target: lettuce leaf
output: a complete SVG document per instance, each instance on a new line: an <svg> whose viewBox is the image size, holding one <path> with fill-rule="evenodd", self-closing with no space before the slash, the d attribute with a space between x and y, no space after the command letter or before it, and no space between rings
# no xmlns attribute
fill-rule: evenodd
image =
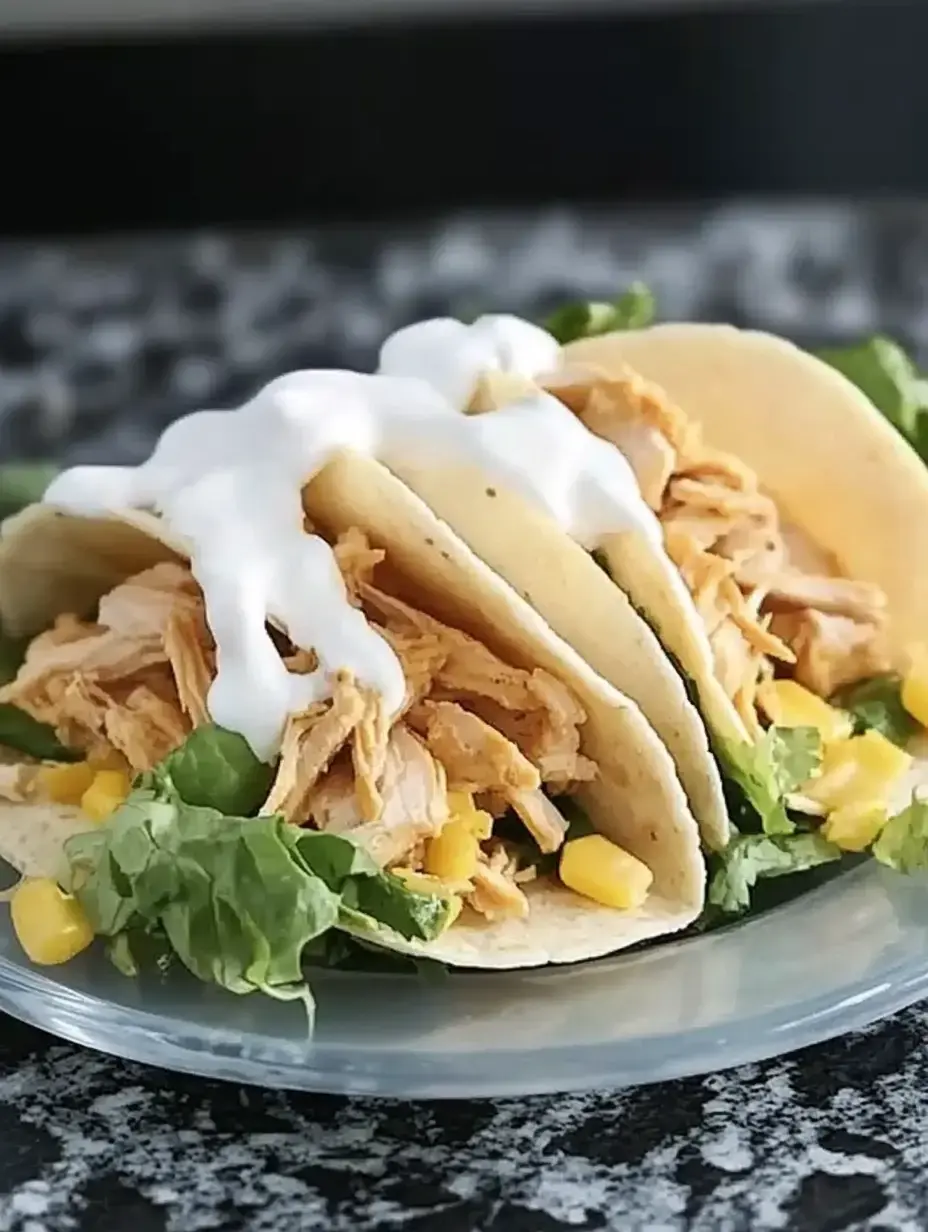
<svg viewBox="0 0 928 1232"><path fill-rule="evenodd" d="M739 835L733 838L724 852L714 858L715 870L709 885L708 904L728 914L740 914L750 907L752 890L759 879L780 877L805 871L820 865L840 860L845 853L817 833L804 832L791 834Z"/></svg>
<svg viewBox="0 0 928 1232"><path fill-rule="evenodd" d="M259 991L280 1000L300 999L311 1009L311 996L302 967L305 947L343 924L363 928L374 937L385 929L408 939L431 940L451 921L451 904L444 898L411 892L400 879L381 871L365 851L345 836L302 830L275 816L239 817L181 800L165 775L154 789L140 786L103 826L71 838L64 849L71 869L71 886L96 933L110 940L111 955L121 971L136 971L145 938L151 942L160 964L171 953L197 978L241 995Z"/></svg>
<svg viewBox="0 0 928 1232"><path fill-rule="evenodd" d="M876 730L893 742L904 748L920 729L920 725L905 709L901 700L902 679L897 675L883 674L852 684L840 690L830 699L832 703L848 712L854 720L855 735L869 730Z"/></svg>
<svg viewBox="0 0 928 1232"><path fill-rule="evenodd" d="M928 802L913 797L911 804L888 820L872 847L872 855L883 864L901 873L919 872L928 869Z"/></svg>
<svg viewBox="0 0 928 1232"><path fill-rule="evenodd" d="M163 760L155 770L141 777L137 785L155 790L173 790L186 804L213 808L228 815L246 817L254 815L266 799L274 776L274 767L258 759L242 735L212 724L200 727L190 734L182 745Z"/></svg>
<svg viewBox="0 0 928 1232"><path fill-rule="evenodd" d="M0 703L0 744L9 748L41 760L68 762L80 759L80 755L62 745L52 727L37 720L15 705L8 703Z"/></svg>
<svg viewBox="0 0 928 1232"><path fill-rule="evenodd" d="M641 283L636 281L621 296L611 303L586 302L571 303L562 306L544 320L543 325L562 345L579 339L597 336L614 331L643 328L651 324L655 315L655 302L651 291Z"/></svg>
<svg viewBox="0 0 928 1232"><path fill-rule="evenodd" d="M12 703L0 703L0 745L42 760L65 761L75 760L76 755L62 745L52 727L37 720ZM14 679L24 659L28 641L13 639L0 635L0 686Z"/></svg>
<svg viewBox="0 0 928 1232"><path fill-rule="evenodd" d="M788 728L770 727L754 745L719 741L720 760L723 769L739 788L751 810L758 816L763 833L771 836L792 834L797 829L787 812L786 797L807 782L821 763L822 750L820 735L816 729L808 727ZM742 825L746 824L752 829L750 813L743 808L737 809Z"/></svg>
<svg viewBox="0 0 928 1232"><path fill-rule="evenodd" d="M46 489L57 473L59 468L53 463L48 462L34 463L21 462L0 466L0 520L13 515L26 506L42 499Z"/></svg>
<svg viewBox="0 0 928 1232"><path fill-rule="evenodd" d="M903 348L889 338L878 335L848 347L827 349L818 352L819 357L839 371L858 387L916 450L924 460L928 460L928 383Z"/></svg>

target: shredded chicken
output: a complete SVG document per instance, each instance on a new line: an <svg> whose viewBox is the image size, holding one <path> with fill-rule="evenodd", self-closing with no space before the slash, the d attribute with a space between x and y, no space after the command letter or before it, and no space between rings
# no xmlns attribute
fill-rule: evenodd
<svg viewBox="0 0 928 1232"><path fill-rule="evenodd" d="M579 754L580 730L587 716L574 695L559 681L541 669L530 671L508 665L482 643L465 632L453 628L368 584L361 591L365 610L382 625L380 630L399 655L409 685L407 708L427 695L433 700L453 701L472 711L510 739L539 770L544 782L563 785L595 777L595 766Z"/></svg>
<svg viewBox="0 0 928 1232"><path fill-rule="evenodd" d="M0 799L8 802L19 803L27 800L34 794L39 767L35 764L16 762L18 763L0 763Z"/></svg>
<svg viewBox="0 0 928 1232"><path fill-rule="evenodd" d="M557 808L541 791L537 790L512 792L509 796L510 803L535 840L541 852L550 853L557 851L562 845L566 837L567 827L565 820Z"/></svg>
<svg viewBox="0 0 928 1232"><path fill-rule="evenodd" d="M130 765L137 770L147 770L152 768L185 740L191 729L177 702L167 701L146 685L140 685L133 689L118 703L109 699L105 714L104 727L106 736L111 746L124 754Z"/></svg>
<svg viewBox="0 0 928 1232"><path fill-rule="evenodd" d="M886 598L874 585L807 571L794 556L774 500L761 491L756 474L738 459L703 444L700 431L659 387L627 368L617 378L594 375L585 383L576 380L568 387L550 387L594 433L616 443L630 461L646 501L660 514L667 552L681 572L709 636L719 680L752 733L760 730L754 705L758 684L771 674L774 661L786 665L796 679L826 697L838 686L886 669L888 662L883 644Z"/></svg>
<svg viewBox="0 0 928 1232"><path fill-rule="evenodd" d="M422 734L430 751L445 766L451 790L475 792L491 790L505 794L533 791L540 786L540 773L511 741L477 716L456 703L425 701L409 712L408 719L413 728Z"/></svg>
<svg viewBox="0 0 928 1232"><path fill-rule="evenodd" d="M207 694L216 669L215 644L209 630L202 606L177 605L168 615L163 631L163 644L175 681L181 706L195 727L207 724L210 720L207 704Z"/></svg>
<svg viewBox="0 0 928 1232"><path fill-rule="evenodd" d="M311 801L311 817L320 829L350 834L384 867L402 862L414 867L408 856L422 841L439 833L448 818L447 784L443 766L402 722L393 727L386 745L382 779L380 785L383 807L377 820L364 819L360 812L352 774L343 766L334 767L320 784Z"/></svg>
<svg viewBox="0 0 928 1232"><path fill-rule="evenodd" d="M353 526L339 536L333 549L336 561L343 578L350 599L354 606L360 606L359 592L362 586L372 582L374 570L385 558L386 554L383 549L372 548L365 533Z"/></svg>
<svg viewBox="0 0 928 1232"><path fill-rule="evenodd" d="M772 628L793 646L796 654L795 679L821 696L828 697L842 686L888 671L891 665L878 636L880 626L856 621L848 616L807 609L773 616Z"/></svg>
<svg viewBox="0 0 928 1232"><path fill-rule="evenodd" d="M381 866L426 870L429 843L450 819L449 787L490 802L494 817L512 810L544 853L558 850L567 830L559 811L540 790L543 782L559 792L596 774L596 766L579 751L586 713L569 688L547 671L511 666L473 635L446 624L375 585L373 577L387 555L355 527L340 536L333 549L350 598L395 652L405 674L406 694L399 715L387 714L380 696L343 671L335 677L331 699L288 717L275 776L263 809L294 823L352 835ZM33 642L17 677L0 694L54 727L64 744L97 758L119 750L134 771L149 770L180 744L195 727L210 722L207 699L217 668L217 647L208 624L203 594L189 570L167 562L133 576L102 598L95 622L65 615ZM483 839L475 875L445 889L465 896L471 908L489 919L525 916L529 903L519 885L537 876L504 842ZM269 626L269 634L289 672L306 673L319 669L314 649L295 646L283 631ZM38 767L0 764L0 798L21 799L30 789Z"/></svg>
<svg viewBox="0 0 928 1232"><path fill-rule="evenodd" d="M491 922L509 918L524 918L530 913L528 900L512 875L487 863L479 862L473 878L474 888L465 899L472 908Z"/></svg>
<svg viewBox="0 0 928 1232"><path fill-rule="evenodd" d="M359 810L362 819L367 822L376 822L381 815L384 802L377 785L384 774L388 757L388 743L390 735L390 717L384 707L381 697L373 691L365 689L362 693L364 707L361 717L352 734L352 757Z"/></svg>
<svg viewBox="0 0 928 1232"><path fill-rule="evenodd" d="M306 712L290 716L284 732L277 774L263 809L264 813L281 813L288 821L305 822L310 814L311 799L317 780L345 744L366 713L366 700L349 673L342 673L337 678L331 701L314 704Z"/></svg>

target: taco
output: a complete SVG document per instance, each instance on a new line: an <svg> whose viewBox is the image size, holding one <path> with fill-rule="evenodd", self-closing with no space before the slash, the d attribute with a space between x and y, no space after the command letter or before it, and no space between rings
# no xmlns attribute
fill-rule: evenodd
<svg viewBox="0 0 928 1232"><path fill-rule="evenodd" d="M409 327L383 346L383 369L448 384L447 372L456 375L458 408L477 415L547 416L554 397L593 434L621 451L637 478L637 517L585 538L528 503L517 486L490 494L462 469L405 466L398 472L608 680L634 697L676 757L684 783L693 764L716 760L737 828L760 832L776 841L764 849L779 871L789 871L788 835L804 863L865 849L885 835L879 854L888 863L906 863L888 845L926 820L903 809L906 821L886 829L887 817L928 774L904 749L928 721L928 667L912 643L924 636L928 589L918 568L928 546L928 471L857 387L827 364L781 339L724 326L668 325L585 338L562 349L549 334L546 354L538 327L497 317L429 335L430 323ZM679 675L705 720L713 751L672 738L676 716L667 675ZM647 685L626 647L641 644L643 626L655 634L662 648ZM728 834L701 816L705 836L713 847ZM422 353L430 339L445 349L431 351L426 371ZM658 519L660 534L655 538L641 509Z"/></svg>
<svg viewBox="0 0 928 1232"><path fill-rule="evenodd" d="M0 770L0 854L27 876L18 923L28 952L39 961L58 961L101 933L124 970L135 970L147 946L178 957L195 975L232 989L285 995L303 988L300 963L336 931L385 948L470 967L509 968L589 959L686 927L701 912L705 878L697 829L668 753L635 705L601 678L402 484L372 459L341 453L308 481L241 461L241 486L219 467L158 515L114 500L109 515L73 513L81 483L89 501L126 483L128 471L65 474L46 499L6 522L0 542L0 616L9 635L30 639L21 668L0 696L4 708L58 741L57 761L37 751ZM15 721L0 729L8 745L16 740Z"/></svg>

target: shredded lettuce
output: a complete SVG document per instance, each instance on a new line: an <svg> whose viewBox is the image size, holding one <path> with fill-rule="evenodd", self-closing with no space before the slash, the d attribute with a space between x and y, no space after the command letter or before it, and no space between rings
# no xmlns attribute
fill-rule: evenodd
<svg viewBox="0 0 928 1232"><path fill-rule="evenodd" d="M872 847L872 855L883 864L901 873L921 872L928 869L928 803L913 796L911 804L888 820Z"/></svg>
<svg viewBox="0 0 928 1232"><path fill-rule="evenodd" d="M845 853L813 831L789 834L765 835L739 835L733 838L725 850L714 861L716 868L711 880L708 893L708 903L727 914L741 914L751 906L751 892L759 879L780 877L805 871L820 865L840 860Z"/></svg>
<svg viewBox="0 0 928 1232"><path fill-rule="evenodd" d="M544 320L543 325L562 345L582 338L593 337L619 330L644 328L653 322L655 314L655 302L651 291L641 283L635 282L612 303L582 302L565 304Z"/></svg>
<svg viewBox="0 0 928 1232"><path fill-rule="evenodd" d="M76 755L62 745L52 727L37 720L12 703L0 703L0 745L42 760L63 761L74 760ZM0 684L5 684L14 679L24 660L28 641L0 636Z"/></svg>
<svg viewBox="0 0 928 1232"><path fill-rule="evenodd" d="M26 506L42 499L46 489L57 473L59 468L53 463L33 463L21 462L0 466L0 520L10 516Z"/></svg>
<svg viewBox="0 0 928 1232"><path fill-rule="evenodd" d="M807 782L820 766L822 751L820 735L816 729L808 727L788 728L770 727L755 744L720 742L719 752L723 770L736 784L759 819L762 831L768 836L793 834L796 827L787 812L786 797ZM739 810L742 825L746 822L745 809Z"/></svg>
<svg viewBox="0 0 928 1232"><path fill-rule="evenodd" d="M63 762L79 760L81 755L67 748L61 743L52 727L37 720L14 704L0 702L0 745L40 760Z"/></svg>
<svg viewBox="0 0 928 1232"><path fill-rule="evenodd" d="M182 785L199 797L254 799L256 794L254 761L243 756L235 773L228 755L235 746L219 728L208 737L174 754L142 782L104 825L71 838L64 849L71 871L71 886L96 933L110 941L110 957L123 972L134 973L146 962L161 967L174 956L197 978L240 994L258 991L279 999L301 999L310 1010L313 1003L303 970L305 949L334 929L359 929L374 938L383 932L424 941L437 937L452 920L449 899L410 891L402 880L380 869L365 850L345 836L300 829L277 816L240 816L182 798Z"/></svg>
<svg viewBox="0 0 928 1232"><path fill-rule="evenodd" d="M216 725L206 725L194 731L179 748L167 756L153 772L140 778L136 786L173 789L179 798L189 804L210 807L228 815L247 817L255 814L266 799L273 779L274 767L258 759L243 736Z"/></svg>
<svg viewBox="0 0 928 1232"><path fill-rule="evenodd" d="M896 674L882 674L850 685L840 690L830 699L832 704L848 712L854 720L855 735L874 729L901 747L905 747L920 729L920 725L906 710L901 701L902 679Z"/></svg>

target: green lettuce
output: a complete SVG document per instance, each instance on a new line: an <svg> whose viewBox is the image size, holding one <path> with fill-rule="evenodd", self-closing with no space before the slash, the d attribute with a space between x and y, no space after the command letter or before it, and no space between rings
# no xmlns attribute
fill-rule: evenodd
<svg viewBox="0 0 928 1232"><path fill-rule="evenodd" d="M818 352L819 357L839 371L858 387L914 448L922 459L928 461L928 382L904 350L892 340L878 335L848 347L826 349Z"/></svg>
<svg viewBox="0 0 928 1232"><path fill-rule="evenodd" d="M756 828L755 814L764 833L770 836L792 834L796 827L787 812L786 797L806 783L820 766L822 754L821 737L817 730L809 727L787 728L770 727L755 744L719 742L719 757L723 770L740 790L748 807L736 807L741 824L752 830Z"/></svg>
<svg viewBox="0 0 928 1232"><path fill-rule="evenodd" d="M741 914L750 907L752 891L758 880L781 877L806 871L820 865L840 860L846 853L814 831L788 834L738 835L732 838L725 851L713 859L715 870L711 878L708 894L709 905L726 914Z"/></svg>
<svg viewBox="0 0 928 1232"><path fill-rule="evenodd" d="M651 292L645 285L635 282L621 296L611 303L583 302L572 303L560 307L543 322L543 326L563 345L578 339L602 335L613 331L644 328L652 323L655 315L655 301Z"/></svg>
<svg viewBox="0 0 928 1232"><path fill-rule="evenodd" d="M311 996L303 970L304 949L334 928L362 929L373 937L384 931L425 942L438 936L451 920L451 905L445 898L411 892L399 878L381 870L365 851L347 837L300 829L275 816L234 817L209 807L187 804L163 783L155 790L139 787L102 827L71 837L64 849L71 871L71 886L96 934L110 940L112 956L122 971L135 972L145 939L159 955L172 954L198 979L242 995L257 991L279 999L301 999L310 1008Z"/></svg>
<svg viewBox="0 0 928 1232"><path fill-rule="evenodd" d="M209 807L227 815L248 817L256 813L268 796L274 774L274 767L258 759L243 736L211 723L196 729L179 748L167 756L154 771L141 777L136 786L172 789L186 804Z"/></svg>
<svg viewBox="0 0 928 1232"><path fill-rule="evenodd" d="M46 462L36 463L19 462L0 466L0 521L12 515L28 505L41 500L48 485L58 472L58 468L55 464Z"/></svg>
<svg viewBox="0 0 928 1232"><path fill-rule="evenodd" d="M878 861L899 872L906 873L921 872L928 869L928 803L913 796L911 804L888 820L872 847L872 854Z"/></svg>
<svg viewBox="0 0 928 1232"><path fill-rule="evenodd" d="M73 760L75 755L61 744L52 727L37 720L12 703L0 703L0 745L42 760L63 761ZM28 641L0 636L0 686L14 679L24 660Z"/></svg>
<svg viewBox="0 0 928 1232"><path fill-rule="evenodd" d="M18 751L36 759L60 762L79 760L80 756L67 748L61 743L52 727L37 720L15 705L8 703L0 703L0 745Z"/></svg>
<svg viewBox="0 0 928 1232"><path fill-rule="evenodd" d="M901 747L905 747L909 741L920 729L920 725L906 710L901 701L902 678L894 674L882 674L847 686L838 691L831 699L832 704L848 712L854 720L855 735L870 730L875 730Z"/></svg>

